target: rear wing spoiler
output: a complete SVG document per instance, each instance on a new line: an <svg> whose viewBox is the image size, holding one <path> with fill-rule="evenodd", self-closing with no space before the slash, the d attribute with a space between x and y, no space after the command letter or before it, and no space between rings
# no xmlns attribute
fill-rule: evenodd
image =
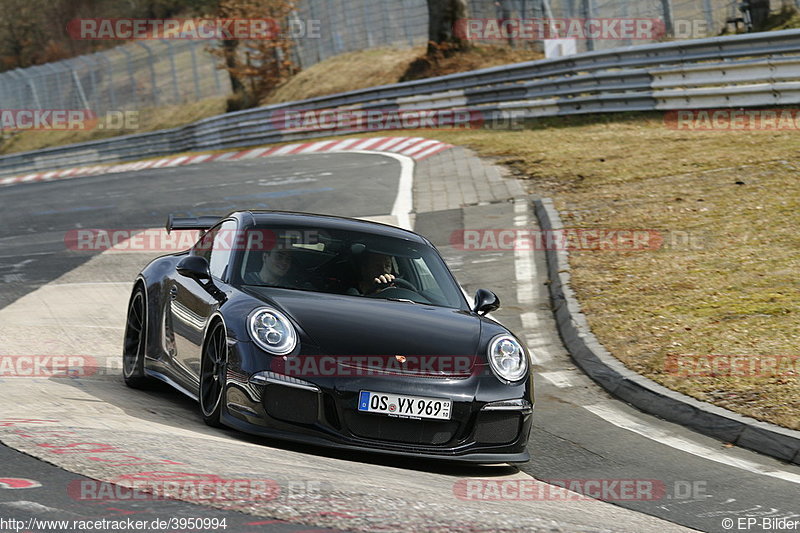
<svg viewBox="0 0 800 533"><path fill-rule="evenodd" d="M220 217L210 216L192 217L178 218L171 214L168 217L166 225L166 230L168 234L173 230L199 230L206 231L216 224L220 219Z"/></svg>

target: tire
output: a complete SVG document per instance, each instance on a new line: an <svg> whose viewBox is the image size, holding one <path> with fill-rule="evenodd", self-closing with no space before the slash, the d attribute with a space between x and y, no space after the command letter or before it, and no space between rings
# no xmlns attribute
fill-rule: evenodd
<svg viewBox="0 0 800 533"><path fill-rule="evenodd" d="M142 285L137 285L133 292L129 303L125 330L123 352L123 375L126 385L132 388L141 389L148 388L152 383L152 379L147 377L144 370L147 334L146 303L146 298Z"/></svg>
<svg viewBox="0 0 800 533"><path fill-rule="evenodd" d="M199 394L201 411L205 423L212 427L223 427L220 420L225 398L225 392L228 352L226 331L222 321L217 321L212 325L202 352Z"/></svg>

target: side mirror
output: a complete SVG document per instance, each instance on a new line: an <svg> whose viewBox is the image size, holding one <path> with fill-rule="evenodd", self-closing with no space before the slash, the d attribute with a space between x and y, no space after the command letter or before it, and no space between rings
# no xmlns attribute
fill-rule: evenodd
<svg viewBox="0 0 800 533"><path fill-rule="evenodd" d="M176 267L177 272L181 275L200 281L210 280L211 278L209 263L204 257L192 255L189 255L179 262Z"/></svg>
<svg viewBox="0 0 800 533"><path fill-rule="evenodd" d="M484 315L496 310L500 307L500 300L495 293L486 289L478 289L475 295L474 306L473 311L479 314Z"/></svg>

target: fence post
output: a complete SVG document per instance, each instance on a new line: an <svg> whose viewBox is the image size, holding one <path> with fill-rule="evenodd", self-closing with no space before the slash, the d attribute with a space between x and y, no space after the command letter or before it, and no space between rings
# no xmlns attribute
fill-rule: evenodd
<svg viewBox="0 0 800 533"><path fill-rule="evenodd" d="M18 103L15 107L22 109L28 107L26 101L27 101L25 92L23 86L23 84L18 76L22 75L17 71L20 69L13 69L15 70L8 71L8 75L14 79L18 95Z"/></svg>
<svg viewBox="0 0 800 533"><path fill-rule="evenodd" d="M73 68L71 71L73 80L75 84L76 89L83 105L86 110L90 109L88 101L82 85L75 69Z"/></svg>
<svg viewBox="0 0 800 533"><path fill-rule="evenodd" d="M707 25L708 29L707 36L714 35L716 32L715 27L714 14L714 10L712 4L712 0L704 0L704 11Z"/></svg>
<svg viewBox="0 0 800 533"><path fill-rule="evenodd" d="M410 16L411 10L409 9L408 0L402 0L402 4L403 8L402 12L403 24L405 36L409 47L413 47L413 35L410 26Z"/></svg>
<svg viewBox="0 0 800 533"><path fill-rule="evenodd" d="M173 88L174 104L178 104L181 103L179 84L177 75L177 71L175 61L175 55L173 46L169 40L164 41L167 47L170 63L170 67L172 76Z"/></svg>
<svg viewBox="0 0 800 533"><path fill-rule="evenodd" d="M136 88L136 81L133 69L133 64L132 57L130 52L125 45L115 48L125 55L130 87L131 89L131 96L134 106L138 106L138 96Z"/></svg>
<svg viewBox="0 0 800 533"><path fill-rule="evenodd" d="M661 0L663 15L665 26L666 34L670 36L674 36L674 24L672 10L671 0Z"/></svg>
<svg viewBox="0 0 800 533"><path fill-rule="evenodd" d="M89 96L92 98L88 98L84 95L83 97L85 101L91 100L94 106L93 111L99 111L96 104L97 100L97 86L95 76L95 64L90 61L84 56L76 56L74 59L85 65L90 83L90 89Z"/></svg>
<svg viewBox="0 0 800 533"><path fill-rule="evenodd" d="M105 71L108 75L107 91L109 96L110 109L116 110L117 106L114 82L114 75L113 71L114 69L113 65L104 51L97 53L97 57L102 59L105 63L106 67Z"/></svg>
<svg viewBox="0 0 800 533"><path fill-rule="evenodd" d="M157 107L159 103L156 72L155 74L154 56L151 49L141 41L135 41L135 44L145 49L148 55L148 66L150 71L152 102L151 106Z"/></svg>
<svg viewBox="0 0 800 533"><path fill-rule="evenodd" d="M63 66L61 63L57 63L61 68L62 70L56 67L54 63L43 63L42 68L50 69L54 83L48 85L59 85L58 79L63 73ZM61 104L56 104L52 95L54 91L51 90L43 92L48 95L47 104L49 108L67 108L68 106L64 104L63 91L58 91L58 94L61 95Z"/></svg>
<svg viewBox="0 0 800 533"><path fill-rule="evenodd" d="M620 18L627 19L629 16L629 2L622 2L621 5L622 12L620 14ZM622 42L623 46L628 46L632 44L632 39L628 38L624 38Z"/></svg>
<svg viewBox="0 0 800 533"><path fill-rule="evenodd" d="M592 18L593 14L593 9L592 0L582 0L581 13L581 18L585 20ZM586 46L588 51L592 51L595 49L593 40L592 40L591 36L587 35L586 42Z"/></svg>
<svg viewBox="0 0 800 533"><path fill-rule="evenodd" d="M190 43L190 50L192 70L192 74L195 96L198 101L201 97L199 82L199 76L197 60L196 52L196 48L199 44L198 42L192 41Z"/></svg>
<svg viewBox="0 0 800 533"><path fill-rule="evenodd" d="M322 46L323 36L322 38L323 29L321 25L320 30L320 36L317 40L316 52L317 60L311 64L319 63L322 59ZM321 20L316 15L315 4L316 0L308 0L309 14L311 20ZM328 28L328 32L330 35L330 28ZM327 18L324 22L328 23Z"/></svg>

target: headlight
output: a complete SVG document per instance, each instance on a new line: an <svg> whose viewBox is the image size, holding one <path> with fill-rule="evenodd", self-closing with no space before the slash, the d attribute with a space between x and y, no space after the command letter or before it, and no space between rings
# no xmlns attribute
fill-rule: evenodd
<svg viewBox="0 0 800 533"><path fill-rule="evenodd" d="M506 381L513 382L520 380L527 375L528 367L527 355L520 343L513 337L506 334L502 334L493 338L489 345L488 356L490 364L493 370L498 377Z"/></svg>
<svg viewBox="0 0 800 533"><path fill-rule="evenodd" d="M248 318L250 335L254 342L266 351L274 355L285 355L293 351L297 344L297 334L291 323L285 315L271 308L263 307L253 311Z"/></svg>

